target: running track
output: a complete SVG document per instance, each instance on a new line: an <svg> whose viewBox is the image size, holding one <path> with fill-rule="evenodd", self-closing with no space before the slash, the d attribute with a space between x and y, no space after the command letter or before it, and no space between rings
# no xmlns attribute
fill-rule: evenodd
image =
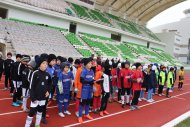
<svg viewBox="0 0 190 127"><path fill-rule="evenodd" d="M75 105L74 102L71 102L69 109L71 111L72 115L64 118L60 118L57 114L58 111L55 102L50 106L48 110L48 114L50 114L50 118L48 118L48 124L46 125L41 124L42 127L59 127L68 126L91 127L113 127L117 126L124 127L128 126L129 127L159 127L169 121L190 110L190 73L186 73L185 78L184 89L183 91L179 91L175 88L174 92L169 94L172 94L172 98L159 97L156 95L152 98L156 101L154 103L140 102L139 104L141 108L140 110L130 111L128 106L123 110L120 105L116 102L108 104L108 109L109 115L103 117L99 117L99 115L91 113L95 120L85 120L83 124L78 124L77 119L74 113L75 109ZM9 95L9 91L0 90L0 119L1 127L22 127L24 126L27 114L22 111L20 107L11 107L12 99ZM0 89L2 89L4 85L3 82L0 82ZM177 82L176 84L175 86L177 86Z"/></svg>

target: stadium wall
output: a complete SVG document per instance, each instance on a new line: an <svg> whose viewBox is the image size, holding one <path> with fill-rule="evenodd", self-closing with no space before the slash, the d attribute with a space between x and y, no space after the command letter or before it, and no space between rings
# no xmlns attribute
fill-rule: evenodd
<svg viewBox="0 0 190 127"><path fill-rule="evenodd" d="M20 19L23 20L33 22L44 24L51 25L51 26L55 26L67 29L69 29L69 25L70 23L69 21L58 18L53 17L33 12L18 8L11 7L7 6L0 6L0 7L8 9L8 13L7 17L10 18Z"/></svg>

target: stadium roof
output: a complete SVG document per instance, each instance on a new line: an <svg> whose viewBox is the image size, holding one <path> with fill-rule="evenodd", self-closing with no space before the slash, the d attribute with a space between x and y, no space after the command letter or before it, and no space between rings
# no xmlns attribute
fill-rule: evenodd
<svg viewBox="0 0 190 127"><path fill-rule="evenodd" d="M175 5L181 2L186 1L184 0L96 0L96 4L101 6L110 7L114 11L119 12L126 15L126 16L131 18L132 19L137 19L140 21L145 23L158 14L163 11L170 7Z"/></svg>

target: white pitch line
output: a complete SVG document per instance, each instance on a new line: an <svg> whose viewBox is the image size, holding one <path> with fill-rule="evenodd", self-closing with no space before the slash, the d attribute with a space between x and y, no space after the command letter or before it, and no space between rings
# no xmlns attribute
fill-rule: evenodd
<svg viewBox="0 0 190 127"><path fill-rule="evenodd" d="M9 115L19 113L25 112L23 111L15 111L13 112L1 113L0 116ZM50 106L52 107L48 107L48 109L56 108L58 106ZM75 105L75 103L73 103L68 105L72 106L70 105Z"/></svg>
<svg viewBox="0 0 190 127"><path fill-rule="evenodd" d="M9 100L14 98L3 98L1 100L0 98L0 102L2 100Z"/></svg>
<svg viewBox="0 0 190 127"><path fill-rule="evenodd" d="M113 116L127 112L132 111L129 109L126 110L114 113L101 117L96 118L92 120L85 121L82 123L87 123L95 121L109 117ZM190 91L174 96L171 97L171 98L167 98L159 100L154 102L139 106L140 107L142 107L140 108L144 107L158 103L164 101L168 100L172 98L180 96L190 93ZM62 127L71 127L79 125L83 125L79 123L74 123L76 124L72 124L64 126Z"/></svg>
<svg viewBox="0 0 190 127"><path fill-rule="evenodd" d="M184 98L176 97L172 97L174 98L182 100L187 100Z"/></svg>

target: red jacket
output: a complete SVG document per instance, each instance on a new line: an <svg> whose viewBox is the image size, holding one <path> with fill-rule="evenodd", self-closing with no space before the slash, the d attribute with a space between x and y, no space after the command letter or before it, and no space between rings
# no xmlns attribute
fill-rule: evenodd
<svg viewBox="0 0 190 127"><path fill-rule="evenodd" d="M132 74L132 70L130 69L125 69L127 68L123 69L123 71L121 71L121 77L123 80L123 87L126 88L131 88L131 81L130 81Z"/></svg>
<svg viewBox="0 0 190 127"><path fill-rule="evenodd" d="M117 86L117 69L116 68L112 68L111 72L112 78L112 86Z"/></svg>
<svg viewBox="0 0 190 127"><path fill-rule="evenodd" d="M143 79L143 75L142 71L140 71L136 70L136 72L135 70L132 76L133 84L132 89L135 90L141 90L142 82L137 83L137 79Z"/></svg>

